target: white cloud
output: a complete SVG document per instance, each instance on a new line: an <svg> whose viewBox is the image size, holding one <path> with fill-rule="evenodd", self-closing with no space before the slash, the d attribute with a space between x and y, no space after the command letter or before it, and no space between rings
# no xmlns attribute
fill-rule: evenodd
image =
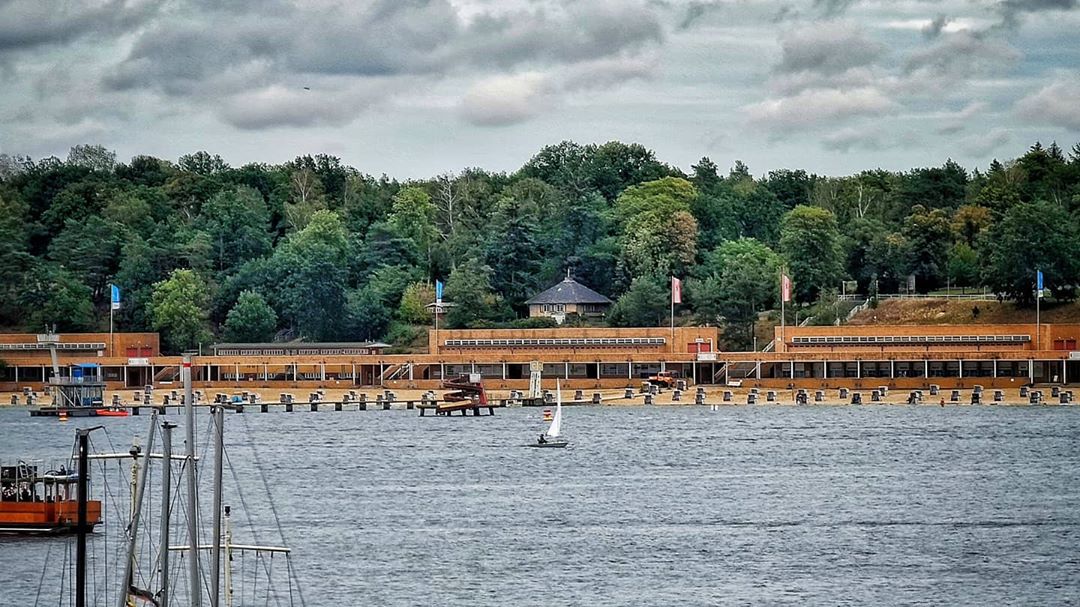
<svg viewBox="0 0 1080 607"><path fill-rule="evenodd" d="M1016 105L1017 112L1021 117L1031 121L1065 128L1074 131L1080 131L1080 76L1075 75L1070 77L1064 77L1046 86L1040 90L1020 100Z"/></svg>
<svg viewBox="0 0 1080 607"><path fill-rule="evenodd" d="M474 85L463 97L460 109L462 117L469 123L479 126L506 126L526 121L536 116L552 104L552 89L550 81L545 75L534 73L527 73L514 76L502 76L485 80Z"/></svg>
<svg viewBox="0 0 1080 607"><path fill-rule="evenodd" d="M246 130L279 127L342 126L352 121L370 102L359 95L342 92L298 89L290 89L275 85L254 91L230 96L224 103L220 111L220 117L226 122L240 129Z"/></svg>
<svg viewBox="0 0 1080 607"><path fill-rule="evenodd" d="M802 91L796 95L777 99L769 99L743 107L744 112L752 124L775 130L812 127L839 120L859 116L881 115L895 109L898 105L872 86L848 91L820 89Z"/></svg>

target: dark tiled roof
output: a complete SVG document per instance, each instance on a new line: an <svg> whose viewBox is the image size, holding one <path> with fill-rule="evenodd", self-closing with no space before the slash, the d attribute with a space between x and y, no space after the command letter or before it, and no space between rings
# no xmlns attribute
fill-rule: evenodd
<svg viewBox="0 0 1080 607"><path fill-rule="evenodd" d="M529 304L611 304L612 300L575 281L571 278L567 277L554 286L536 295L524 303Z"/></svg>

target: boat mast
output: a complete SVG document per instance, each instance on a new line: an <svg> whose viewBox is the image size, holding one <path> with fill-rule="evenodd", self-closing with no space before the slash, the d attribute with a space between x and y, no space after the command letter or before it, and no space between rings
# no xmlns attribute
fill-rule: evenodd
<svg viewBox="0 0 1080 607"><path fill-rule="evenodd" d="M76 562L76 592L75 597L76 607L85 607L86 551L87 502L88 454L88 435L91 429L78 429L77 435L78 474L77 487L77 539Z"/></svg>
<svg viewBox="0 0 1080 607"><path fill-rule="evenodd" d="M224 407L216 406L212 409L215 429L215 456L212 530L211 557L212 561L210 587L210 607L219 607L220 603L220 576L221 560L220 556L221 540L222 484L223 460L223 441Z"/></svg>
<svg viewBox="0 0 1080 607"><path fill-rule="evenodd" d="M189 544L191 548L189 556L189 587L191 591L191 607L201 607L201 585L199 571L199 546L198 537L196 472L195 467L195 448L194 427L195 421L192 386L192 357L191 353L184 353L182 362L181 375L184 388L186 423L186 444L187 462L186 471L188 492L187 509Z"/></svg>
<svg viewBox="0 0 1080 607"><path fill-rule="evenodd" d="M230 515L230 507L226 505L224 509L225 523L225 568L224 572L225 592L225 607L232 607L233 603L232 570L232 533Z"/></svg>
<svg viewBox="0 0 1080 607"><path fill-rule="evenodd" d="M170 534L172 440L172 431L177 425L167 421L162 424L163 451L162 456L162 497L160 535L160 547L159 561L161 590L158 605L162 607L168 607L169 593L169 566L168 561Z"/></svg>
<svg viewBox="0 0 1080 607"><path fill-rule="evenodd" d="M146 481L147 473L149 466L144 464L140 469L135 492L135 500L130 523L127 530L128 548L125 563L125 571L122 581L124 585L118 603L119 607L124 607L128 604L128 600L133 584L133 571L138 529ZM158 413L156 408L151 417L147 441L146 454L152 453L155 431L157 425ZM137 459L137 453L133 448L132 456Z"/></svg>

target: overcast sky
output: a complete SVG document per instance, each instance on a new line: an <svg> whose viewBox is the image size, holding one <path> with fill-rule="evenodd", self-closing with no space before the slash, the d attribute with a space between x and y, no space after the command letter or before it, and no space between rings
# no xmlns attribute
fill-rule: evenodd
<svg viewBox="0 0 1080 607"><path fill-rule="evenodd" d="M802 168L822 174L847 174L869 168L901 169L939 164L950 157L970 168L1017 156L1037 139L1069 148L1080 139L1080 0L309 0L0 0L0 153L64 157L72 144L99 143L116 150L121 161L143 153L170 159L203 148L237 165L252 161L281 162L305 153L329 153L367 173L421 178L470 166L509 171L518 168L542 146L563 140L639 142L655 150L661 160L685 168L706 154L724 168L741 158L756 175L777 168Z"/></svg>

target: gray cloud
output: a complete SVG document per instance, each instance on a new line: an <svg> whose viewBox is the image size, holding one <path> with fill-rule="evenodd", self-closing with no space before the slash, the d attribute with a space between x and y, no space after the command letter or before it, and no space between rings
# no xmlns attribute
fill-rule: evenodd
<svg viewBox="0 0 1080 607"><path fill-rule="evenodd" d="M917 73L931 77L941 77L953 79L967 79L978 75L993 74L1012 66L1022 57L1021 53L1006 41L983 34L962 31L942 36L940 40L930 47L913 52L909 57L905 66L906 73L911 74Z"/></svg>
<svg viewBox="0 0 1080 607"><path fill-rule="evenodd" d="M1036 92L1020 100L1016 105L1017 112L1021 117L1034 122L1061 127L1074 131L1080 131L1080 104L1076 103L1080 96L1080 78L1074 75L1056 81Z"/></svg>
<svg viewBox="0 0 1080 607"><path fill-rule="evenodd" d="M818 24L788 33L781 41L782 51L782 60L775 70L782 73L813 72L832 75L841 73L852 68L873 64L884 52L886 46L867 38L861 30L852 24L834 23L836 24Z"/></svg>
<svg viewBox="0 0 1080 607"><path fill-rule="evenodd" d="M1076 8L1080 3L1076 0L1003 0L998 7L1003 19L1000 27L1013 28L1018 28L1022 15L1051 11L1068 11Z"/></svg>
<svg viewBox="0 0 1080 607"><path fill-rule="evenodd" d="M663 40L664 33L656 13L644 4L607 2L569 3L557 10L541 8L510 8L497 12L480 11L464 18L449 0L376 0L361 6L346 3L312 7L308 5L277 5L274 11L250 10L248 2L241 0L214 11L215 27L207 27L206 18L162 21L137 38L128 55L108 73L103 82L112 91L152 90L170 97L198 99L221 107L219 114L229 123L247 129L273 126L275 116L283 126L296 126L311 120L335 124L346 118L339 112L305 106L286 112L284 106L293 97L279 93L291 87L298 90L310 80L345 79L369 83L392 78L523 70L545 70L553 66L575 66L603 59L631 56ZM249 91L262 91L258 104L265 111L249 116L235 106L223 106L219 100Z"/></svg>
<svg viewBox="0 0 1080 607"><path fill-rule="evenodd" d="M884 148L881 131L875 130L868 130L849 128L831 133L822 138L821 144L824 149L846 153L854 149L860 149L870 151L877 151Z"/></svg>
<svg viewBox="0 0 1080 607"><path fill-rule="evenodd" d="M1009 143L1013 139L1007 130L1000 128L994 128L985 132L971 135L960 140L960 145L963 150L974 157L981 158L988 158L992 156L996 150Z"/></svg>
<svg viewBox="0 0 1080 607"><path fill-rule="evenodd" d="M854 4L858 1L856 0L814 0L813 7L822 9L826 17L831 17L839 15L843 13Z"/></svg>
<svg viewBox="0 0 1080 607"><path fill-rule="evenodd" d="M933 39L940 36L945 26L949 23L950 19L945 15L939 15L932 20L922 31L923 35L928 38Z"/></svg>
<svg viewBox="0 0 1080 607"><path fill-rule="evenodd" d="M30 49L45 45L67 43L79 38L92 35L113 35L136 28L145 23L157 13L163 0L111 0L91 4L75 3L59 0L37 0L21 1L10 0L0 3L0 53Z"/></svg>

